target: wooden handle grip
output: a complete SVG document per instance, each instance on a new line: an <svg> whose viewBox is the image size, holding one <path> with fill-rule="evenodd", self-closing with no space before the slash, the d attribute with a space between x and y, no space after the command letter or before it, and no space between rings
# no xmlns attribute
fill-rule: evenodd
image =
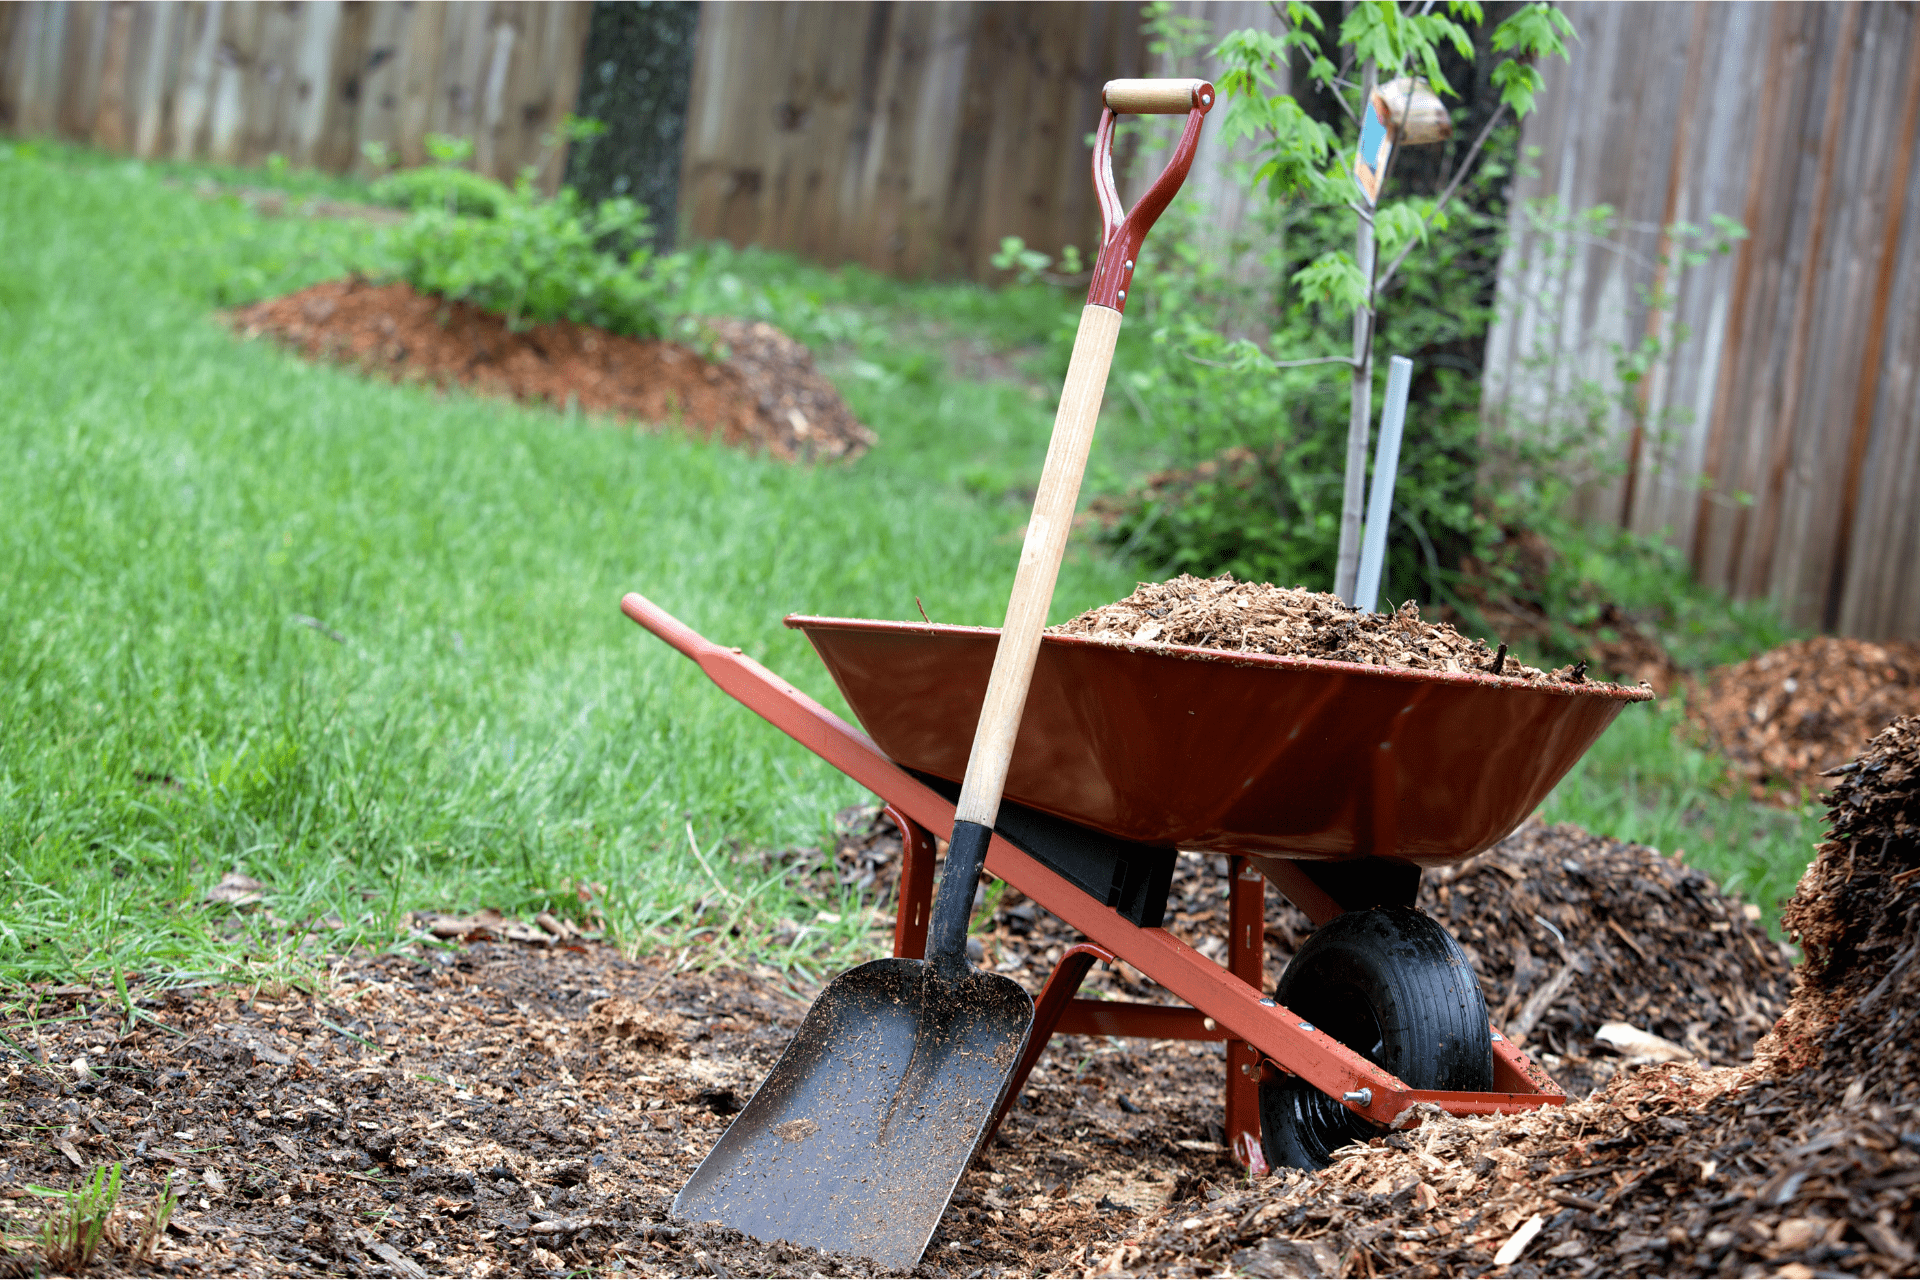
<svg viewBox="0 0 1920 1280"><path fill-rule="evenodd" d="M1117 113L1148 114L1184 114L1196 108L1211 109L1215 91L1211 83L1197 79L1117 79L1107 82L1103 91L1104 104Z"/></svg>
<svg viewBox="0 0 1920 1280"><path fill-rule="evenodd" d="M1020 561L956 811L957 818L991 828L997 812L1092 440L1122 319L1119 311L1097 304L1084 308Z"/></svg>

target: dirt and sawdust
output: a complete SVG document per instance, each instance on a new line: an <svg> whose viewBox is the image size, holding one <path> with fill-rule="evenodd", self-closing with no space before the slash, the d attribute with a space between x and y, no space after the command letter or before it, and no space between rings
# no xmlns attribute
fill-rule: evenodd
<svg viewBox="0 0 1920 1280"><path fill-rule="evenodd" d="M670 1199L780 1052L807 1006L771 968L694 973L663 956L634 960L574 936L564 923L475 915L420 917L421 931L465 948L340 960L323 992L179 992L142 999L131 1027L112 990L50 989L8 1033L33 1056L9 1055L0 1107L0 1210L17 1271L35 1266L30 1226L48 1205L20 1189L72 1184L85 1168L118 1159L131 1170L117 1236L131 1242L162 1174L187 1193L151 1263L108 1244L95 1274L460 1275L625 1271L644 1274L867 1274L867 1265L670 1219ZM1217 1044L1063 1038L1044 1058L987 1157L967 1174L918 1273L928 1276L1226 1270L1243 1253L1273 1274L1341 1274L1413 1264L1342 1234L1364 1222L1429 1231L1439 1219L1381 1180L1401 1151L1371 1151L1323 1176L1247 1181L1221 1149L1224 1058ZM1625 1021L1705 1055L1688 1080L1732 1067L1781 1005L1787 967L1781 951L1699 875L1650 850L1533 825L1451 874L1428 876L1422 902L1462 936L1496 1010L1534 1011L1529 1044L1570 1086L1611 1076L1615 1092L1644 1077L1598 1031ZM1035 990L1074 935L1017 892L992 889L992 923L979 933L979 961ZM884 904L899 873L899 834L870 811L850 811L837 848L799 863L823 891L851 886ZM1225 864L1189 856L1176 879L1168 927L1210 954L1224 955ZM1292 906L1268 895L1268 981L1312 928ZM1459 1191L1428 1175L1448 1204L1490 1188L1477 1147L1449 1136L1435 1152L1461 1158ZM1149 1001L1166 995L1126 964L1095 968L1091 992ZM1485 1232L1497 1213L1460 1232L1451 1248Z"/></svg>
<svg viewBox="0 0 1920 1280"><path fill-rule="evenodd" d="M1847 762L1867 738L1898 716L1920 715L1920 643L1817 637L1785 645L1740 663L1714 670L1689 705L1689 719L1757 792L1784 786L1794 798L1815 794L1830 784L1824 773Z"/></svg>
<svg viewBox="0 0 1920 1280"><path fill-rule="evenodd" d="M230 321L243 336L270 336L308 357L350 363L372 374L444 387L458 384L482 393L655 424L666 424L789 461L821 461L856 457L877 442L875 434L858 422L805 347L766 323L717 318L697 322L719 359L711 361L681 342L630 338L564 320L514 331L502 317L466 304L417 293L406 283L377 284L353 278L317 284L299 292L235 309Z"/></svg>
<svg viewBox="0 0 1920 1280"><path fill-rule="evenodd" d="M1334 594L1236 580L1230 573L1209 579L1185 575L1159 583L1143 583L1125 599L1087 611L1049 631L1131 644L1184 645L1236 652L1280 654L1417 670L1494 673L1520 682L1586 679L1586 664L1572 665L1550 673L1520 663L1501 645L1497 650L1446 625L1422 620L1418 606L1410 600L1391 613L1373 613L1352 608Z"/></svg>

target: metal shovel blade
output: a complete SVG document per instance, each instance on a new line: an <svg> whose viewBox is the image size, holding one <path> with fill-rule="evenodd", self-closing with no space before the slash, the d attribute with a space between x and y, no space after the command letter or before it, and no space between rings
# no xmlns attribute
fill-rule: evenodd
<svg viewBox="0 0 1920 1280"><path fill-rule="evenodd" d="M916 1266L989 1122L1032 1029L1033 1001L1019 985L1007 977L968 969L949 981L923 961L897 958L868 962L837 977L825 988L776 1065L676 1198L673 1213L684 1220L720 1222L764 1241L781 1240L870 1258L885 1269L902 1273Z"/></svg>

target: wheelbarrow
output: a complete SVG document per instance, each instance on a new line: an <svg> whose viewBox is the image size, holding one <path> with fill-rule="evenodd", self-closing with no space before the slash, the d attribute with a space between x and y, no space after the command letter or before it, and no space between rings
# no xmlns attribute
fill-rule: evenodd
<svg viewBox="0 0 1920 1280"><path fill-rule="evenodd" d="M986 1137L1007 1113L1053 1034L1226 1042L1225 1132L1232 1156L1251 1169L1322 1166L1339 1145L1417 1122L1422 1102L1457 1116L1514 1112L1565 1102L1564 1092L1489 1021L1476 977L1446 929L1413 908L1421 871L1471 858L1516 829L1628 703L1652 698L1649 689L1424 670L1048 634L1040 647L985 868L1085 936L1059 960L1036 1000L1032 1032ZM938 831L948 830L998 640L998 629L793 615L785 623L806 633L865 733L741 652L709 641L641 595L627 594L621 607L635 621L695 661L720 688L883 799L904 840L892 950L916 958L926 945ZM1230 932L1224 968L1162 927L1178 849L1228 855ZM1267 885L1298 906L1317 927L1272 994L1261 989ZM1126 961L1185 1006L1077 998L1077 988L1094 963Z"/></svg>
<svg viewBox="0 0 1920 1280"><path fill-rule="evenodd" d="M1583 685L1532 685L1490 674L1391 671L1329 662L1041 636L1139 246L1189 168L1214 90L1203 81L1109 82L1093 161L1105 230L1003 629L797 617L870 738L743 655L707 641L638 594L622 601L627 614L695 660L725 690L884 799L906 838L893 959L855 967L828 986L766 1080L676 1198L677 1215L720 1220L754 1235L858 1252L897 1270L916 1264L969 1158L992 1137L1053 1033L1226 1041L1228 1143L1247 1165L1315 1167L1346 1142L1413 1119L1423 1101L1460 1113L1511 1111L1565 1098L1491 1023L1460 945L1411 905L1421 870L1484 850L1519 823L1635 693ZM1082 933L1033 1001L1016 983L966 964L964 938L974 883L982 865ZM1229 960L1225 970L1161 928L1178 848L1227 852L1232 871ZM1110 172L1115 113L1123 110L1188 116L1167 171L1124 217ZM1272 882L1319 926L1271 996L1260 990L1265 884ZM1075 993L1093 962L1128 961L1188 1007L1079 1000ZM938 898L932 894L935 831L953 833Z"/></svg>

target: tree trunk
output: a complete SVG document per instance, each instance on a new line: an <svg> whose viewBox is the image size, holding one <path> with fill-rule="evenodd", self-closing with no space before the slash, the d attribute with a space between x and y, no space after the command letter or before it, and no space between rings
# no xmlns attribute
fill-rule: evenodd
<svg viewBox="0 0 1920 1280"><path fill-rule="evenodd" d="M1354 365L1351 375L1350 416L1342 510L1334 591L1342 600L1353 603L1360 550L1371 412L1373 314L1372 297L1376 248L1370 218L1361 218L1356 233L1356 264L1367 285L1367 299L1354 313ZM1377 74L1371 59L1363 66L1361 111L1369 111Z"/></svg>
<svg viewBox="0 0 1920 1280"><path fill-rule="evenodd" d="M676 229L678 187L700 5L684 0L639 0L630 4L601 1L594 5L583 63L576 115L601 121L608 131L572 148L565 180L590 202L624 194L648 207L658 248L670 248Z"/></svg>

